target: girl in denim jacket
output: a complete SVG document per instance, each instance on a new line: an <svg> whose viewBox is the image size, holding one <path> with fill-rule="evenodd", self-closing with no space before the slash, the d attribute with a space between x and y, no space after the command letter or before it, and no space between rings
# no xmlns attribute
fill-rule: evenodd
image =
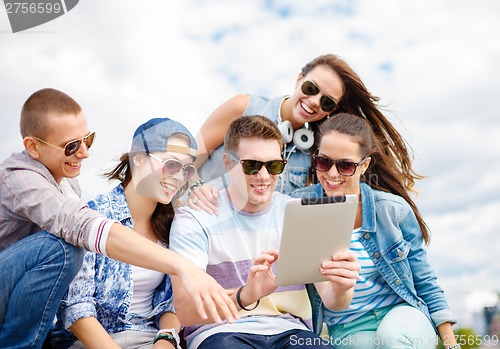
<svg viewBox="0 0 500 349"><path fill-rule="evenodd" d="M355 288L353 301L348 309L339 312L327 309L316 294L312 295L315 326L320 331L323 321L327 324L330 337L336 348L435 348L437 343L436 331L447 349L458 348L451 326L456 322L448 307L444 294L428 261L424 245L429 242L429 231L398 172L395 158L383 153L380 143L365 120L354 115L343 113L332 116L320 126L321 137L317 151L313 156L313 165L320 183L295 191L292 196L313 198L351 194L358 194L359 201L350 248L357 256L361 269Z"/></svg>

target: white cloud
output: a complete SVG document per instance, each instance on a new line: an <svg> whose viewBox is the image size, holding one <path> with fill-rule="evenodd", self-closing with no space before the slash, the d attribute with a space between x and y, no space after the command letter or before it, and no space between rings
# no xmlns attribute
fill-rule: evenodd
<svg viewBox="0 0 500 349"><path fill-rule="evenodd" d="M257 93L272 96L290 93L300 69L305 63L319 54L334 53L341 55L354 67L372 93L381 97L382 104L387 105L389 117L406 137L416 154L416 170L430 177L416 185L424 193L416 200L434 233L429 253L447 293L455 300L477 287L500 289L492 276L500 272L494 249L500 242L497 234L500 186L496 177L500 170L500 123L498 103L500 87L500 46L496 37L500 30L500 2L495 0L465 1L400 1L260 0L190 0L180 1L146 0L140 3L117 0L83 0L68 14L37 28L15 34L11 34L6 14L0 8L0 75L1 159L20 149L21 141L18 131L18 117L23 101L36 89L47 86L59 88L73 96L81 103L98 138L81 176L81 183L87 199L108 186L95 175L128 148L133 131L142 122L151 117L166 116L181 120L194 134L212 110L235 93Z"/></svg>

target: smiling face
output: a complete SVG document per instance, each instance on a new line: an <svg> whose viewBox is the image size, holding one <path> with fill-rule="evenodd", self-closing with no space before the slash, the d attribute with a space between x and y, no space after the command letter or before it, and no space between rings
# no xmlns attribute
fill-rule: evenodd
<svg viewBox="0 0 500 349"><path fill-rule="evenodd" d="M271 203L273 193L277 185L279 175L273 175L269 173L264 165L257 174L251 175L244 175L241 164L230 158L225 153L224 158L224 163L230 174L230 184L228 189L233 205L239 209L249 212L258 212L267 208ZM281 160L281 143L273 139L245 138L241 138L237 151L234 155L243 160L256 160L264 162L275 160Z"/></svg>
<svg viewBox="0 0 500 349"><path fill-rule="evenodd" d="M361 153L361 146L355 137L341 133L337 131L330 131L322 136L318 150L318 155L327 157L333 160L343 160L358 163L365 157ZM361 175L368 167L372 158L368 157L365 163L357 167L353 176L346 176L339 173L335 165L325 172L316 171L317 177L328 196L333 196L351 194L355 194L359 195L360 191L360 186L359 184Z"/></svg>
<svg viewBox="0 0 500 349"><path fill-rule="evenodd" d="M320 102L322 96L329 96L337 105L343 95L344 85L338 74L326 65L319 65L312 69L309 73L304 76L300 74L297 80L294 92L290 98L293 118L291 121L294 126L300 126L307 122L319 121L331 113L321 109ZM311 81L319 88L320 92L315 95L307 95L302 92L301 87L304 81Z"/></svg>
<svg viewBox="0 0 500 349"><path fill-rule="evenodd" d="M166 204L170 203L173 198L180 188L189 180L185 178L182 169L174 174L164 170L164 162L169 159L174 159L181 162L183 166L192 164L194 159L189 155L176 152L153 152L150 157L147 153L141 153L133 155L131 160L132 168L132 181L138 194L147 197L152 198L161 203ZM172 135L168 140L168 146L172 145L188 147L189 143L185 136L179 135Z"/></svg>
<svg viewBox="0 0 500 349"><path fill-rule="evenodd" d="M43 140L55 146L52 146L29 136L25 138L24 142L31 155L45 166L53 176L57 183L60 183L63 178L75 178L80 174L82 162L90 155L86 146L83 142L76 152L70 156L66 156L64 150L56 148L63 148L70 141L81 138L89 134L86 118L82 112L75 114L48 114L47 119L48 131Z"/></svg>

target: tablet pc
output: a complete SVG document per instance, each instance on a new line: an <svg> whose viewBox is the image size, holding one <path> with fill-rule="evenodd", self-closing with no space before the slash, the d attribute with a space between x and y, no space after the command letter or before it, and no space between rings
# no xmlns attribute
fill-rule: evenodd
<svg viewBox="0 0 500 349"><path fill-rule="evenodd" d="M328 197L317 199L292 199L286 204L285 215L276 270L276 285L281 286L327 281L319 271L322 261L330 260L332 255L339 250L348 249L350 245L358 201L357 195L352 194L343 196Z"/></svg>

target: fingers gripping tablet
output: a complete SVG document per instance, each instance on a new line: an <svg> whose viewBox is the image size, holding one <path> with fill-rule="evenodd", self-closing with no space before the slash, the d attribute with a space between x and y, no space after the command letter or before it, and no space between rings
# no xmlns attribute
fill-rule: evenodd
<svg viewBox="0 0 500 349"><path fill-rule="evenodd" d="M338 251L349 248L353 229L358 201L357 195L344 195L346 196L327 197L313 200L299 199L293 199L288 202L285 211L285 216L280 246L280 256L277 262L276 279L276 285L281 286L327 281L319 270L323 261L330 260L333 254Z"/></svg>

